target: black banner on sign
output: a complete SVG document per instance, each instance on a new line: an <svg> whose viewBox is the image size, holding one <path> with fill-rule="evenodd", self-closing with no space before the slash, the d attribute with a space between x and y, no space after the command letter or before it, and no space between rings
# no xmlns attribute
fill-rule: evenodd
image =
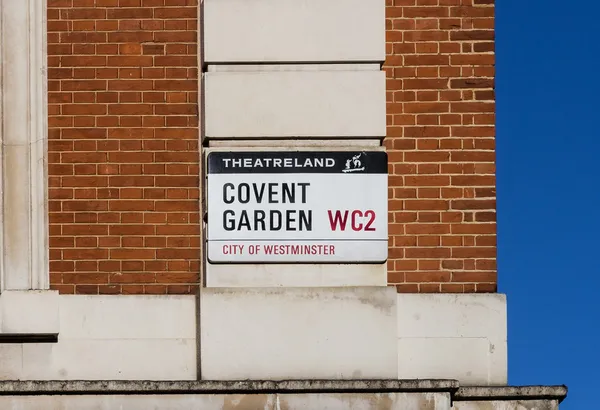
<svg viewBox="0 0 600 410"><path fill-rule="evenodd" d="M358 174L362 173L379 174L388 174L387 153L380 151L337 151L333 152L319 151L247 151L243 152L212 152L208 154L208 174L229 174L252 173L274 174L289 173L306 173L321 174L325 173L338 174Z"/></svg>

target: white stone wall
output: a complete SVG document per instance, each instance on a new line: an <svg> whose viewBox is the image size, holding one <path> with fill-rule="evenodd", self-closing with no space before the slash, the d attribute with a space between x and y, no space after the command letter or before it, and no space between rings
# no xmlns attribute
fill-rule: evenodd
<svg viewBox="0 0 600 410"><path fill-rule="evenodd" d="M361 265L339 264L313 264L300 267L292 265L278 264L252 265L238 265L214 264L206 263L206 287L242 288L247 286L264 287L341 287L346 286L350 283L356 286L385 286L387 282L387 272L384 264L365 264Z"/></svg>
<svg viewBox="0 0 600 410"><path fill-rule="evenodd" d="M269 380L304 379L397 379L396 308L396 289L383 287L373 287L351 288L338 288L207 289L202 292L200 309L201 357L202 378L212 380L264 379Z"/></svg>
<svg viewBox="0 0 600 410"><path fill-rule="evenodd" d="M373 138L382 139L386 132L385 99L385 74L376 64L368 69L358 69L348 66L344 70L313 66L309 69L297 66L296 70L279 71L256 66L256 71L250 71L246 68L242 71L225 71L209 72L205 74L204 94L206 102L204 107L206 138L215 139L258 138L262 139L310 137L315 138Z"/></svg>
<svg viewBox="0 0 600 410"><path fill-rule="evenodd" d="M505 385L507 381L507 318L505 294L398 294L398 365L400 378L447 378L458 379L462 385Z"/></svg>
<svg viewBox="0 0 600 410"><path fill-rule="evenodd" d="M183 395L179 394L153 395L107 395L39 396L0 396L0 407L4 409L35 410L108 410L119 409L136 410L157 409L184 410L216 410L249 409L256 410L305 409L404 410L559 410L558 400L499 400L459 401L451 403L449 392L427 393L370 393L354 394L350 393L276 394Z"/></svg>
<svg viewBox="0 0 600 410"><path fill-rule="evenodd" d="M498 400L485 400L472 401L462 401L454 403L452 409L459 410L559 410L559 404L557 400Z"/></svg>
<svg viewBox="0 0 600 410"><path fill-rule="evenodd" d="M305 61L310 62L342 62L383 61L385 57L385 2L381 0L257 0L250 1L238 0L204 0L204 47L206 63L239 62L259 61L272 63Z"/></svg>
<svg viewBox="0 0 600 410"><path fill-rule="evenodd" d="M0 397L0 408L26 410L110 410L119 409L136 410L159 409L182 410L230 410L234 409L249 410L263 410L338 409L369 410L387 409L392 410L450 410L450 397L449 393L381 393L363 394L341 393L293 394L267 394L195 395L127 395L51 396L36 396L22 397L16 396Z"/></svg>
<svg viewBox="0 0 600 410"><path fill-rule="evenodd" d="M194 296L72 296L64 295L59 298L58 343L0 344L0 380L147 380L195 380L197 376L196 323L196 304Z"/></svg>
<svg viewBox="0 0 600 410"><path fill-rule="evenodd" d="M203 379L279 379L322 378L344 379L381 378L419 379L436 378L458 379L463 385L506 385L506 307L503 295L396 295L393 287L354 288L204 289L198 321L196 296L59 296L58 301L59 318L51 324L58 334L58 343L0 344L0 380L20 379L47 380L196 380L201 365ZM0 317L4 308L0 303Z"/></svg>

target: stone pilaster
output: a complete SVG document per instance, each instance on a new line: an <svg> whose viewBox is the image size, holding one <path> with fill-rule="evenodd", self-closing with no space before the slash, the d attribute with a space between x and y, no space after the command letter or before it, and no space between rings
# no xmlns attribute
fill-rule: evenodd
<svg viewBox="0 0 600 410"><path fill-rule="evenodd" d="M47 171L47 97L46 0L0 0L0 220L0 341L25 342L55 341L58 333L58 319L59 303L58 292L49 291Z"/></svg>
<svg viewBox="0 0 600 410"><path fill-rule="evenodd" d="M47 184L47 85L46 28L46 0L0 0L0 39L1 81L0 106L1 176L1 233L0 238L2 251L0 265L2 291L15 290L41 290L49 288Z"/></svg>

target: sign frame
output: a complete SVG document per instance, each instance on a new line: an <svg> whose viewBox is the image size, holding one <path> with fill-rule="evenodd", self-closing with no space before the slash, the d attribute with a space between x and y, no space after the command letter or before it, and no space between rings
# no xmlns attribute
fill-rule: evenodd
<svg viewBox="0 0 600 410"><path fill-rule="evenodd" d="M205 230L206 258L208 264L382 264L387 261L388 247L388 163L386 150L371 147L364 149L351 147L336 149L210 149L206 151L205 172L206 189L204 195L206 207ZM307 206L305 210L288 209L293 205ZM215 250L217 246L221 246L221 254ZM328 210L324 217L324 208L336 208ZM365 195L361 195L360 189L366 190ZM249 252L255 244L254 253ZM226 251L226 246L234 246ZM339 206L349 203L348 207Z"/></svg>

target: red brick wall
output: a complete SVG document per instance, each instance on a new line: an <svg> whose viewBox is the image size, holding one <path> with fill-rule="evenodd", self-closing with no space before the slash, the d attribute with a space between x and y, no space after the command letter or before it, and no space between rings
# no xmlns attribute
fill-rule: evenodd
<svg viewBox="0 0 600 410"><path fill-rule="evenodd" d="M191 285L198 282L199 262L199 174L197 80L197 0L48 0L49 108L49 184L51 285L63 293L105 294L110 293L190 293Z"/></svg>
<svg viewBox="0 0 600 410"><path fill-rule="evenodd" d="M399 292L496 292L495 134L494 57L494 0L387 0L387 59L384 67L387 72L388 136L385 142L389 150L390 170L390 226L389 283L396 284Z"/></svg>
<svg viewBox="0 0 600 410"><path fill-rule="evenodd" d="M190 293L199 276L199 169L197 85L197 0L48 0L50 247L52 287L64 293ZM496 270L494 134L494 0L387 0L387 17L388 135L385 142L390 154L390 227L389 282L403 292L487 292L496 290Z"/></svg>

